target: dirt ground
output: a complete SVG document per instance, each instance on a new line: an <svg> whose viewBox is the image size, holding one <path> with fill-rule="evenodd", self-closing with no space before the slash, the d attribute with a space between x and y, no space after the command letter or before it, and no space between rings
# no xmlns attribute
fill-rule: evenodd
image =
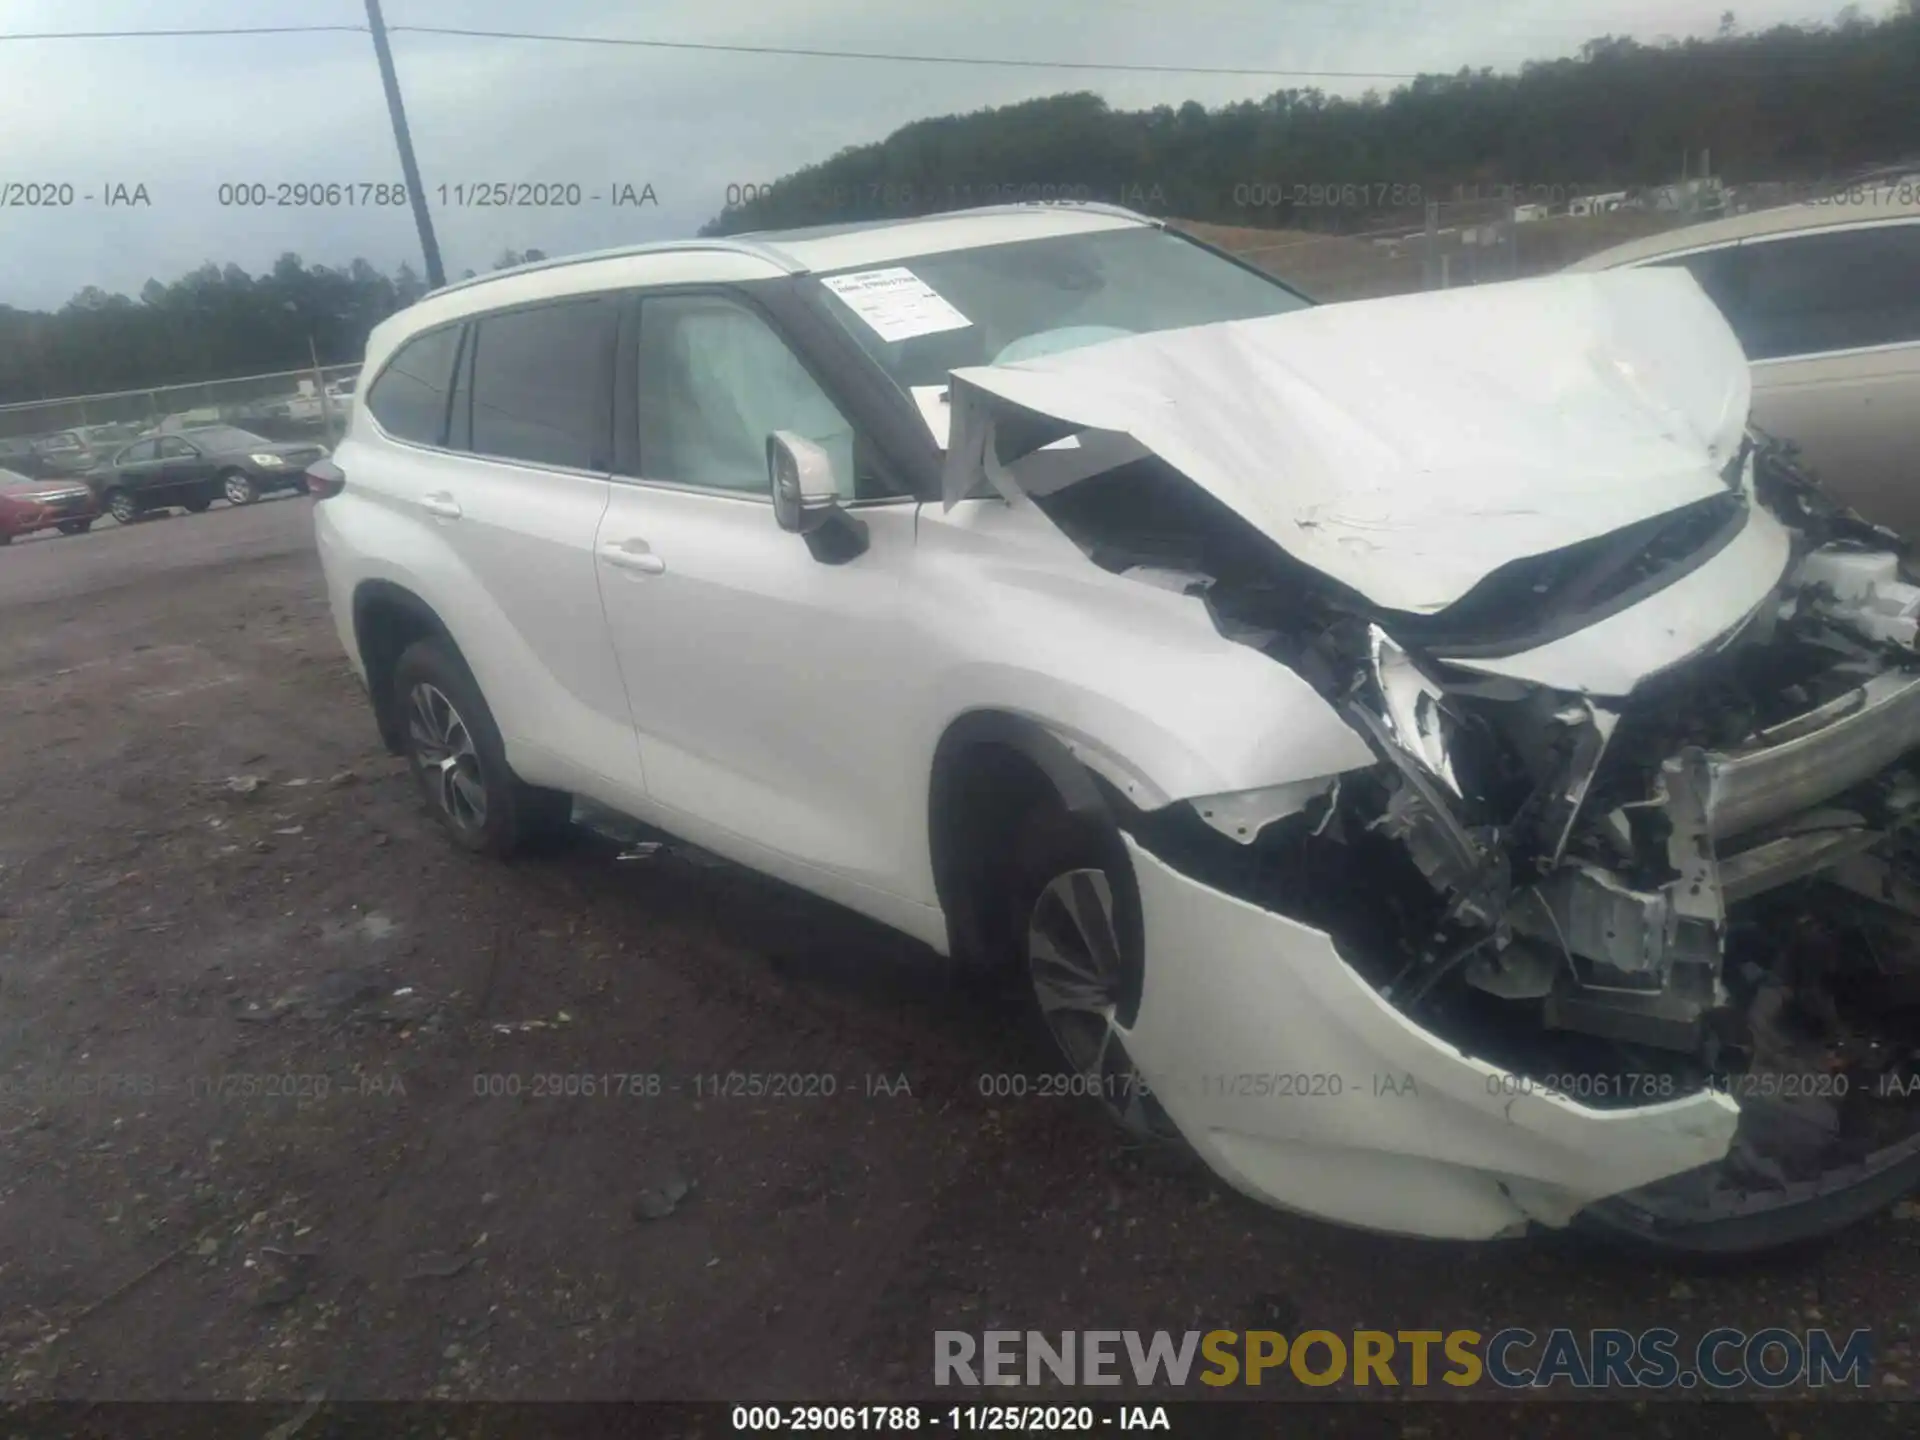
<svg viewBox="0 0 1920 1440"><path fill-rule="evenodd" d="M1825 1248L1745 1269L1680 1274L1544 1241L1477 1247L1384 1240L1261 1209L1186 1167L1128 1152L1101 1118L1069 1100L986 1098L981 1077L1052 1068L1007 1004L954 984L932 955L871 925L728 867L667 854L631 861L597 837L542 861L503 866L457 854L429 824L398 763L384 754L331 626L312 549L307 500L18 543L0 554L0 1393L10 1398L886 1399L930 1396L934 1329L1547 1328L1873 1327L1879 1346L1874 1398L1905 1398L1920 1298L1920 1226L1907 1206ZM806 1076L807 1098L717 1098L707 1075Z"/></svg>

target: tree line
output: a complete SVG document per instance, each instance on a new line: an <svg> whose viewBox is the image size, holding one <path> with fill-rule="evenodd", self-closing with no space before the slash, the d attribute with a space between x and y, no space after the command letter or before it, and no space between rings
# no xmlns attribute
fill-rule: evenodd
<svg viewBox="0 0 1920 1440"><path fill-rule="evenodd" d="M1198 104L1118 111L1090 92L911 122L878 143L857 146L741 195L702 230L707 234L916 213L1006 198L1092 198L1186 219L1252 226L1358 230L1382 209L1515 185L1556 192L1611 190L1677 181L1707 153L1713 171L1728 181L1819 181L1868 164L1920 157L1920 4L1906 0L1898 13L1870 22L1851 6L1832 23L1743 33L1729 11L1712 38L1649 44L1612 36L1591 40L1573 57L1526 64L1515 73L1464 70L1349 99L1302 87L1211 110Z"/></svg>
<svg viewBox="0 0 1920 1440"><path fill-rule="evenodd" d="M1354 230L1416 193L1430 199L1513 184L1564 190L1622 188L1673 181L1704 152L1726 180L1819 181L1867 164L1920 156L1920 0L1903 0L1898 12L1875 22L1850 7L1831 23L1743 32L1730 12L1713 38L1648 44L1611 36L1589 41L1577 56L1528 64L1511 73L1461 70L1350 99L1303 87L1212 109L1197 103L1120 111L1088 92L927 119L741 194L701 234L917 214L1010 198L1104 198L1156 213L1227 224ZM150 280L136 299L88 287L55 313L0 308L0 403L189 382L306 366L313 346L323 364L357 361L373 325L421 296L425 285L409 265L388 276L361 259L336 270L286 254L263 276L211 263L169 284ZM501 255L495 267L543 257L531 251Z"/></svg>
<svg viewBox="0 0 1920 1440"><path fill-rule="evenodd" d="M0 306L0 403L138 389L295 369L309 365L316 352L322 366L359 361L372 327L425 294L428 286L409 263L388 276L362 258L341 269L308 263L288 252L266 273L254 277L239 266L208 263L168 285L149 279L137 299L88 286L55 313ZM544 258L539 250L502 253L495 269Z"/></svg>

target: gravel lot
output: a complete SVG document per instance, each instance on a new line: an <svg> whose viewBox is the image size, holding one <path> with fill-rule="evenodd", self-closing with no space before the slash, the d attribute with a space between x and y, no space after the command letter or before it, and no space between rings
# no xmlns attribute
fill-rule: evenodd
<svg viewBox="0 0 1920 1440"><path fill-rule="evenodd" d="M1012 1005L963 986L910 941L733 869L671 854L627 862L597 836L542 861L506 867L456 854L428 823L338 651L312 550L307 501L297 499L14 544L0 566L0 1384L11 1397L876 1399L930 1396L933 1329L1433 1328L1872 1326L1880 1344L1875 1398L1906 1398L1920 1289L1920 1226L1906 1207L1824 1248L1741 1269L1680 1274L1544 1241L1479 1248L1382 1240L1264 1211L1181 1165L1127 1152L1101 1119L1069 1101L983 1098L981 1076L1051 1068ZM700 1077L730 1071L814 1077L810 1099L715 1098Z"/></svg>

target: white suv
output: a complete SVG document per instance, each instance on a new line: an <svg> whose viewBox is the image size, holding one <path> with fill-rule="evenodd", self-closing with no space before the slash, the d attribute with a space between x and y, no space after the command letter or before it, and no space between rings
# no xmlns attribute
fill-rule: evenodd
<svg viewBox="0 0 1920 1440"><path fill-rule="evenodd" d="M347 440L312 474L319 548L342 641L369 689L380 728L457 844L500 856L559 831L580 796L882 920L966 964L1023 966L1072 1079L1141 1138L1190 1148L1234 1186L1272 1203L1383 1231L1479 1239L1574 1220L1656 1247L1747 1250L1838 1227L1915 1184L1920 1132L1911 1122L1920 787L1920 591L1904 580L1895 539L1826 504L1781 453L1745 433L1751 385L1738 342L1687 273L1656 268L1326 306L1137 214L1094 206L1001 208L884 224L672 244L537 264L439 290L373 332Z"/></svg>

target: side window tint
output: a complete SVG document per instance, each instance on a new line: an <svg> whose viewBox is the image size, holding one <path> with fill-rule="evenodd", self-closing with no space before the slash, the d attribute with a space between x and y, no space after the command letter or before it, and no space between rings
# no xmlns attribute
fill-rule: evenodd
<svg viewBox="0 0 1920 1440"><path fill-rule="evenodd" d="M1766 359L1920 340L1920 224L1906 224L1749 242L1743 248L1746 274L1744 319L1736 324L1751 359Z"/></svg>
<svg viewBox="0 0 1920 1440"><path fill-rule="evenodd" d="M439 445L444 441L448 385L461 327L455 324L416 338L403 346L383 371L367 395L366 406L384 430L395 437L420 444Z"/></svg>
<svg viewBox="0 0 1920 1440"><path fill-rule="evenodd" d="M471 364L471 450L477 454L583 469L608 469L611 432L611 345L615 306L592 298L485 316L478 321Z"/></svg>
<svg viewBox="0 0 1920 1440"><path fill-rule="evenodd" d="M138 463L154 459L157 453L157 441L149 440L134 444L121 454L117 463L124 464Z"/></svg>
<svg viewBox="0 0 1920 1440"><path fill-rule="evenodd" d="M782 340L758 315L736 303L716 296L665 296L642 303L637 371L640 466L644 478L761 494L769 493L765 440L773 430L790 429L822 445L831 457L840 491L847 499L856 496L855 439L851 425Z"/></svg>
<svg viewBox="0 0 1920 1440"><path fill-rule="evenodd" d="M1734 245L1651 262L1657 266L1687 269L1739 333L1740 321L1737 317L1745 313L1740 250Z"/></svg>
<svg viewBox="0 0 1920 1440"><path fill-rule="evenodd" d="M183 458L192 456L196 453L191 446L177 438L168 438L160 442L159 451L159 458Z"/></svg>

